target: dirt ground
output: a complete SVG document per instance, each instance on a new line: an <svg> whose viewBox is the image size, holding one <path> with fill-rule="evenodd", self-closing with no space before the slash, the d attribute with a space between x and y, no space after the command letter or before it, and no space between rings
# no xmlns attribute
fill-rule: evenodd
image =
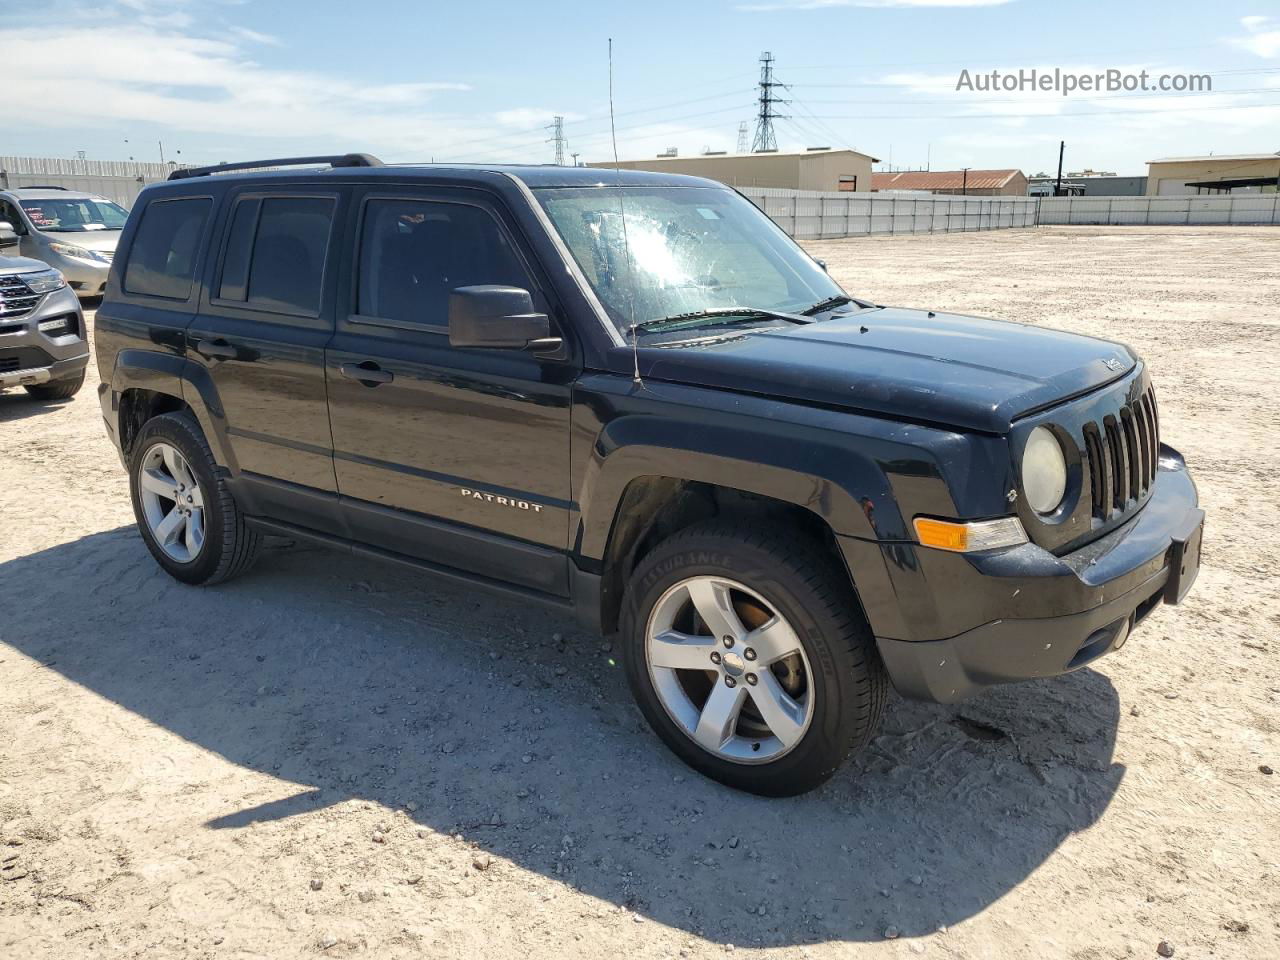
<svg viewBox="0 0 1280 960"><path fill-rule="evenodd" d="M1009 687L954 708L892 701L883 735L818 793L779 802L734 793L685 770L642 725L609 645L552 616L387 567L277 541L249 576L215 589L184 588L160 573L135 532L124 476L100 424L95 373L75 401L44 406L7 392L0 405L0 958L185 957L698 958L757 951L770 957L1147 958L1166 940L1178 958L1272 958L1280 951L1280 779L1259 768L1280 768L1280 487L1280 229L1051 229L814 243L847 289L880 302L973 312L1117 338L1137 347L1155 370L1166 440L1187 455L1209 517L1201 579L1184 606L1158 610L1120 653L1064 678Z"/></svg>

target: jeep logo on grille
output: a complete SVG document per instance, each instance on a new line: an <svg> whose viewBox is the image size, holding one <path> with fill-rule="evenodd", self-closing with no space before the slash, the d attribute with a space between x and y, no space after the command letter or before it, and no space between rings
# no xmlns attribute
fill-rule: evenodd
<svg viewBox="0 0 1280 960"><path fill-rule="evenodd" d="M538 513L542 511L543 505L531 502L527 500L478 491L460 487L460 494L465 497L480 500L497 505Z"/></svg>

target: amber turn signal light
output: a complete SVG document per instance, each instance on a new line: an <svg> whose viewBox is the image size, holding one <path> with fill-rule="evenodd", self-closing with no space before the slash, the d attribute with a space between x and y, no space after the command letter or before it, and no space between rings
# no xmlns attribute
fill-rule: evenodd
<svg viewBox="0 0 1280 960"><path fill-rule="evenodd" d="M917 538L921 545L953 552L975 552L1019 545L1027 542L1025 531L1019 519L1013 516L994 520L967 522L950 521L927 517L916 517L913 522Z"/></svg>

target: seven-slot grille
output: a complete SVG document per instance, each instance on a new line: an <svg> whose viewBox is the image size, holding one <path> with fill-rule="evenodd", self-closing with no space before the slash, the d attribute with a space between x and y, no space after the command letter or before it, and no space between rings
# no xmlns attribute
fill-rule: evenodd
<svg viewBox="0 0 1280 960"><path fill-rule="evenodd" d="M41 295L34 292L17 276L0 276L0 321L24 316L32 310L41 299Z"/></svg>
<svg viewBox="0 0 1280 960"><path fill-rule="evenodd" d="M1085 449L1091 486L1093 514L1104 521L1125 511L1129 505L1142 502L1154 483L1158 468L1159 432L1158 412L1153 388L1148 387L1136 403L1123 405L1116 411L1103 417L1101 421L1087 424L1084 429Z"/></svg>

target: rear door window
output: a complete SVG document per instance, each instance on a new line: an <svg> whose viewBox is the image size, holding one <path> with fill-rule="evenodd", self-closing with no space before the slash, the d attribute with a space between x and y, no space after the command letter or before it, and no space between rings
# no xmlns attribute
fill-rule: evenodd
<svg viewBox="0 0 1280 960"><path fill-rule="evenodd" d="M202 241L212 206L211 197L151 201L145 209L133 240L124 276L124 288L128 293L184 301L189 299Z"/></svg>
<svg viewBox="0 0 1280 960"><path fill-rule="evenodd" d="M252 197L239 200L233 213L218 291L218 298L273 312L314 317L319 314L327 253L336 204L333 197Z"/></svg>

